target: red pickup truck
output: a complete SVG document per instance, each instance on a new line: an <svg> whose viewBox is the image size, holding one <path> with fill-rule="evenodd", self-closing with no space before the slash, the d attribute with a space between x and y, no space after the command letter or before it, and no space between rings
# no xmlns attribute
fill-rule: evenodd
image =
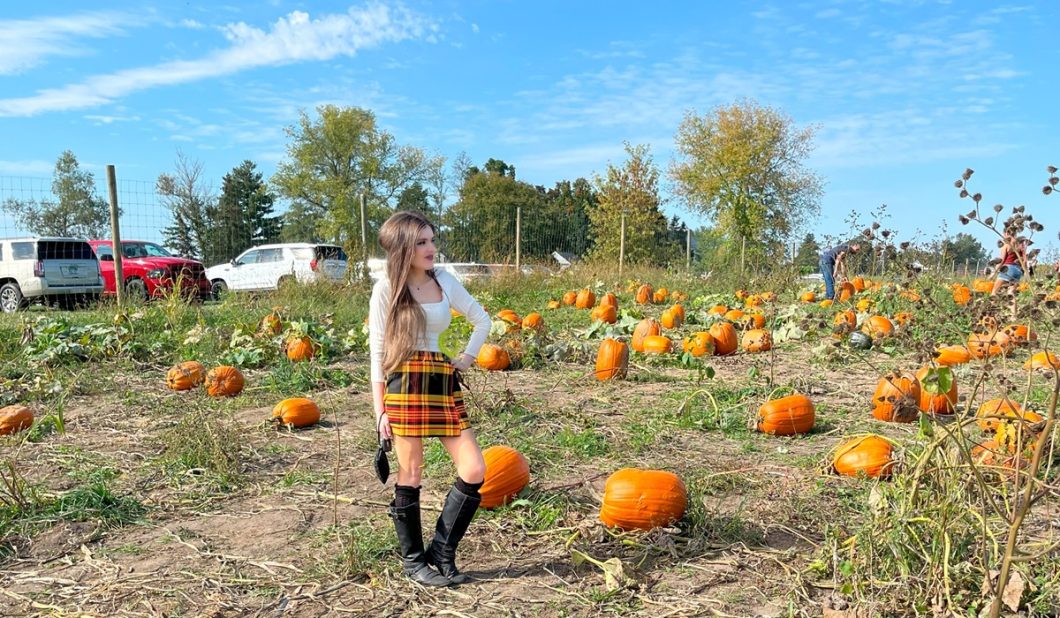
<svg viewBox="0 0 1060 618"><path fill-rule="evenodd" d="M132 240L128 241L122 240L124 286L128 296L147 300L170 292L179 279L183 293L202 299L211 298L211 284L205 276L205 269L201 262L173 256L161 246L154 243ZM112 244L111 240L88 240L100 264L100 269L104 282L104 294L111 295L116 294L116 288Z"/></svg>

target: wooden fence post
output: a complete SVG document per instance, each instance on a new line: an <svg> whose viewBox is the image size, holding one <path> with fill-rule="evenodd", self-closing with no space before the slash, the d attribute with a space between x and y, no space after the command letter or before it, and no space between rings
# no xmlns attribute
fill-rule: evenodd
<svg viewBox="0 0 1060 618"><path fill-rule="evenodd" d="M115 165L107 164L106 171L109 194L109 204L111 225L112 247L113 252L116 296L118 307L122 308L125 298L125 288L123 274L123 253L121 249L119 214Z"/></svg>

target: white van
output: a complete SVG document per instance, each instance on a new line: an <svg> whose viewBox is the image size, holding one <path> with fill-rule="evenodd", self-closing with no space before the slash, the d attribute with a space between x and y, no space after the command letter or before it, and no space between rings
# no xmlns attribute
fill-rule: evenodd
<svg viewBox="0 0 1060 618"><path fill-rule="evenodd" d="M286 243L256 246L243 252L229 263L212 266L206 269L206 276L212 283L214 296L226 290L256 291L261 290L275 290L285 281L311 282L316 281L330 281L339 282L345 279L347 268L347 257L343 249L337 245L310 243Z"/></svg>
<svg viewBox="0 0 1060 618"><path fill-rule="evenodd" d="M101 276L99 263L87 241L82 239L54 237L0 238L0 310L9 314L25 307L31 302L55 303L65 309L87 302L95 302L103 291L103 280Z"/></svg>

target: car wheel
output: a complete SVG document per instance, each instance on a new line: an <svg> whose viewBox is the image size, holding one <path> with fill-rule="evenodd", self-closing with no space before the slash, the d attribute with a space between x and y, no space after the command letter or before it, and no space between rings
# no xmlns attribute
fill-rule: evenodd
<svg viewBox="0 0 1060 618"><path fill-rule="evenodd" d="M0 310L6 313L13 313L25 307L27 303L24 298L19 287L16 283L7 283L0 287Z"/></svg>
<svg viewBox="0 0 1060 618"><path fill-rule="evenodd" d="M146 301L148 296L146 284L140 279L131 279L126 282L125 289L128 299L132 301L142 303Z"/></svg>
<svg viewBox="0 0 1060 618"><path fill-rule="evenodd" d="M228 287L225 281L221 279L217 279L212 282L211 287L211 295L214 300L219 300L222 294L228 291Z"/></svg>

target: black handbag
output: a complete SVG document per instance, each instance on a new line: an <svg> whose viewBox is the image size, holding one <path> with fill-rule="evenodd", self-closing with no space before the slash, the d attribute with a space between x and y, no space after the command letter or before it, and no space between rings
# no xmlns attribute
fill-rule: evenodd
<svg viewBox="0 0 1060 618"><path fill-rule="evenodd" d="M375 472L381 483L385 485L390 473L390 468L387 454L392 448L391 440L385 439L379 433L379 445L375 454L374 463Z"/></svg>

